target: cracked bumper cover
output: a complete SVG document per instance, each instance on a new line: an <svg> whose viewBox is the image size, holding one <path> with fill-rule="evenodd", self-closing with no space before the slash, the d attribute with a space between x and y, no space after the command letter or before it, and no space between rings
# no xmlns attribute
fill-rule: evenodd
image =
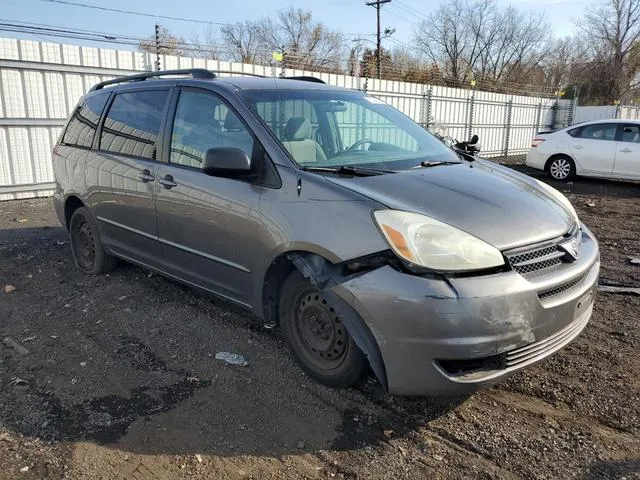
<svg viewBox="0 0 640 480"><path fill-rule="evenodd" d="M583 225L582 252L578 260L553 273L529 280L514 271L482 276L442 279L428 278L402 273L389 266L382 267L330 288L333 292L353 307L373 334L383 359L389 393L401 395L461 395L496 382L520 368L540 360L573 340L582 330L588 321L592 311L600 265L598 244L591 232ZM476 371L469 374L452 374L441 367L440 361L462 361L497 356L518 357L523 361L514 361L501 368ZM572 287L553 296L540 299L537 294L572 282Z"/></svg>

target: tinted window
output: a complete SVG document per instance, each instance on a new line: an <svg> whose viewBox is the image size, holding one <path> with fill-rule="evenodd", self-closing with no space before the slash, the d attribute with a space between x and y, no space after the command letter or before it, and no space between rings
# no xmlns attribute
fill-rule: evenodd
<svg viewBox="0 0 640 480"><path fill-rule="evenodd" d="M636 143L640 143L640 126L636 125L624 125L623 130L621 141L625 142Z"/></svg>
<svg viewBox="0 0 640 480"><path fill-rule="evenodd" d="M152 159L156 159L157 142L161 124L163 111L168 97L168 90L152 90L117 94L109 110L103 126L100 144L102 150Z"/></svg>
<svg viewBox="0 0 640 480"><path fill-rule="evenodd" d="M62 141L64 144L87 148L91 147L102 111L108 98L108 94L98 94L85 98L76 108L70 120Z"/></svg>
<svg viewBox="0 0 640 480"><path fill-rule="evenodd" d="M569 130L567 133L573 137L580 137L580 134L582 130L582 128L574 128L576 129Z"/></svg>
<svg viewBox="0 0 640 480"><path fill-rule="evenodd" d="M235 113L218 97L208 93L192 91L182 91L178 103L172 132L170 162L183 165L200 168L207 150L210 148L227 147L242 149L251 158L253 147L253 137Z"/></svg>
<svg viewBox="0 0 640 480"><path fill-rule="evenodd" d="M594 124L590 125L587 125L581 128L579 133L577 136L584 139L601 140L605 140L614 141L616 136L617 128L617 124Z"/></svg>

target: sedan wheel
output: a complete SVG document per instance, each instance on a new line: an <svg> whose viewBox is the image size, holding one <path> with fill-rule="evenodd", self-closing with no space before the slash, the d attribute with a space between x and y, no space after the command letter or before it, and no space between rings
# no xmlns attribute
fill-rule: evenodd
<svg viewBox="0 0 640 480"><path fill-rule="evenodd" d="M551 177L556 180L561 181L567 181L573 177L575 171L575 167L572 160L566 157L557 157L549 163L548 171Z"/></svg>

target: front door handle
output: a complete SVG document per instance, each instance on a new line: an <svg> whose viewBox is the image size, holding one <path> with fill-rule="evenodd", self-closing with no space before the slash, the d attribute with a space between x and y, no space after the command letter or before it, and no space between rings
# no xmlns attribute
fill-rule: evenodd
<svg viewBox="0 0 640 480"><path fill-rule="evenodd" d="M155 178L151 173L149 169L145 169L137 175L140 182L145 183L151 182L151 181L155 180Z"/></svg>
<svg viewBox="0 0 640 480"><path fill-rule="evenodd" d="M620 152L625 153L631 153L632 151L631 149L627 148L620 150Z"/></svg>
<svg viewBox="0 0 640 480"><path fill-rule="evenodd" d="M585 148L581 145L576 145L575 144L574 149L579 149L577 150L582 149Z"/></svg>
<svg viewBox="0 0 640 480"><path fill-rule="evenodd" d="M165 175L165 177L158 180L158 182L162 185L167 189L170 189L177 186L177 184L174 180L173 176L171 175Z"/></svg>

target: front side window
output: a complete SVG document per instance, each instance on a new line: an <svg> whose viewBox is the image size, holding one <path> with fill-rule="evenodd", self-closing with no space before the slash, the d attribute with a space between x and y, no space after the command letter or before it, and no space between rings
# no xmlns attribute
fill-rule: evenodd
<svg viewBox="0 0 640 480"><path fill-rule="evenodd" d="M169 90L152 90L148 91L140 91L117 94L109 110L103 126L100 142L101 150L150 159L156 159L158 148L157 143L164 110L169 94Z"/></svg>
<svg viewBox="0 0 640 480"><path fill-rule="evenodd" d="M622 135L621 141L625 142L634 143L640 143L640 125L624 125Z"/></svg>
<svg viewBox="0 0 640 480"><path fill-rule="evenodd" d="M242 98L264 122L296 162L301 165L335 167L346 165L357 165L389 169L402 169L414 167L422 161L458 162L459 158L450 148L403 114L378 99L355 92L329 89L284 89L280 90L246 90L239 92ZM302 106L294 111L287 106L296 104Z"/></svg>
<svg viewBox="0 0 640 480"><path fill-rule="evenodd" d="M218 97L210 93L186 90L180 93L174 121L171 141L170 162L176 164L199 168L201 167L207 150L211 148L237 148L244 151L251 158L253 147L253 137L235 113Z"/></svg>
<svg viewBox="0 0 640 480"><path fill-rule="evenodd" d="M70 120L62 141L64 144L86 148L91 148L101 114L108 98L108 94L102 93L100 94L92 95L84 99L76 108Z"/></svg>
<svg viewBox="0 0 640 480"><path fill-rule="evenodd" d="M596 140L602 140L615 141L616 138L617 126L616 124L593 124L591 125L587 125L581 128L578 136L583 139Z"/></svg>

